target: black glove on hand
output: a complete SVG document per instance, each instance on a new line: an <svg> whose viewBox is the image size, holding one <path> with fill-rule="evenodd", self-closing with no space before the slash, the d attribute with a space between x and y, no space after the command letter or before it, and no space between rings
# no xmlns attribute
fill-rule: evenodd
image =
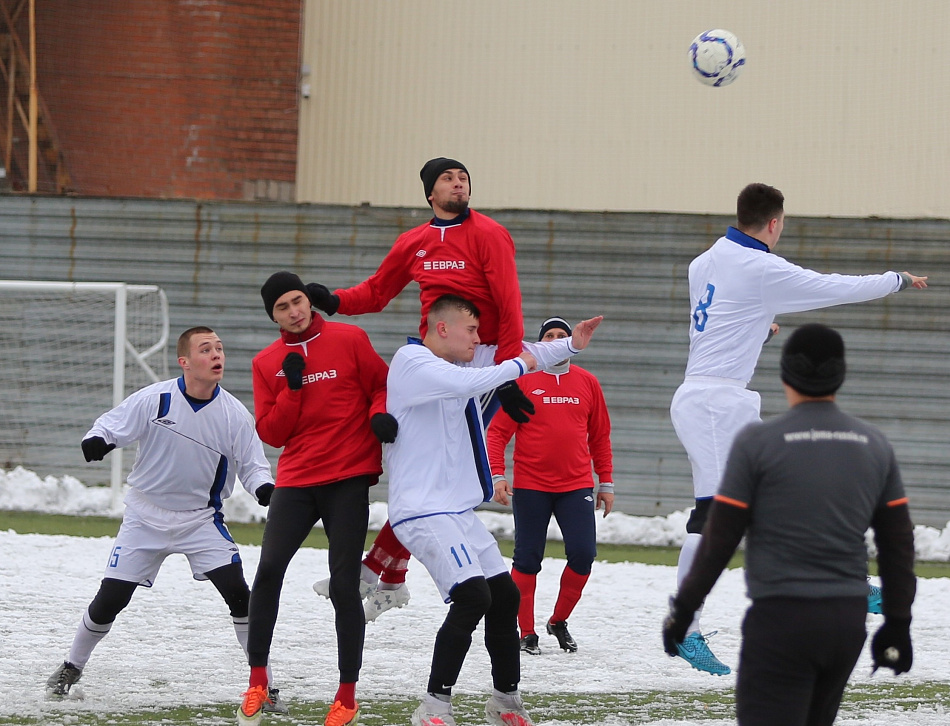
<svg viewBox="0 0 950 726"><path fill-rule="evenodd" d="M913 661L913 652L910 634L910 619L886 618L883 624L874 635L871 645L871 656L874 664L872 674L879 667L891 668L896 675L910 671Z"/></svg>
<svg viewBox="0 0 950 726"><path fill-rule="evenodd" d="M300 390L303 385L302 375L306 362L302 355L296 352L289 352L283 361L282 368L285 375L288 387L292 390Z"/></svg>
<svg viewBox="0 0 950 726"><path fill-rule="evenodd" d="M522 391L515 381L510 381L497 388L496 392L503 410L517 423L527 423L529 420L529 416L535 414L535 409L534 405Z"/></svg>
<svg viewBox="0 0 950 726"><path fill-rule="evenodd" d="M676 604L675 598L671 596L669 602L670 607L669 612L663 623L662 630L663 647L666 653L671 656L679 655L677 645L684 641L688 628L694 617L694 612L687 612Z"/></svg>
<svg viewBox="0 0 950 726"><path fill-rule="evenodd" d="M255 491L255 495L260 505L265 507L269 505L272 494L275 488L273 482L259 486Z"/></svg>
<svg viewBox="0 0 950 726"><path fill-rule="evenodd" d="M340 301L339 296L332 294L327 287L318 283L309 283L305 286L313 306L329 315L335 314L339 307Z"/></svg>
<svg viewBox="0 0 950 726"><path fill-rule="evenodd" d="M380 442L385 443L394 443L398 430L398 422L391 414L385 413L377 413L372 416L370 420L370 425L373 432Z"/></svg>
<svg viewBox="0 0 950 726"><path fill-rule="evenodd" d="M82 441L81 446L86 462L97 461L101 461L110 452L117 447L115 444L107 444L103 438L98 436L94 436Z"/></svg>

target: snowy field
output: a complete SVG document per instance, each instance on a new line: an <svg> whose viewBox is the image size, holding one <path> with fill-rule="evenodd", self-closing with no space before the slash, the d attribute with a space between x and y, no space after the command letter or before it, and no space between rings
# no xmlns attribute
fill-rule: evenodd
<svg viewBox="0 0 950 726"><path fill-rule="evenodd" d="M0 634L0 669L9 676L0 682L0 718L38 718L44 723L69 723L69 712L98 713L217 703L239 703L248 675L224 605L210 584L193 581L183 556L169 557L151 591L140 590L93 655L82 678L85 701L51 705L44 700L44 681L65 656L83 610L96 592L112 539L0 533ZM661 650L659 627L675 582L675 568L631 563L596 563L590 583L569 624L580 648L576 654L561 653L552 637L541 634L542 656L523 658L523 691L530 706L532 694L557 693L593 694L644 691L732 691L736 676L717 678L691 670L682 660L668 658ZM313 594L310 583L327 574L326 550L301 549L288 570L272 654L276 683L287 701L326 699L334 695L337 679L331 604ZM434 635L446 611L423 567L411 565L408 580L413 599L407 608L389 612L367 627L367 641L358 697L414 697L424 690ZM912 672L897 679L888 670L872 676L867 647L852 676L852 684L943 682L950 686L950 668L943 645L950 641L950 579L920 579L913 628L915 660ZM109 514L111 505L108 491L87 488L73 478L41 480L28 471L0 472L0 508L79 514ZM719 632L710 644L725 663L736 665L741 617L747 603L741 570L725 572L708 600L703 625ZM640 544L674 544L686 516L679 512L667 518L641 518L615 514L600 522L600 541ZM943 711L907 705L901 710L837 721L844 726L944 726L950 719ZM489 665L478 633L455 692L485 694L490 688ZM537 619L542 622L554 600L563 560L547 559L538 580ZM947 560L947 532L918 527L918 552L927 559ZM482 513L495 532L510 534L510 514ZM242 546L246 576L252 580L259 556L258 547ZM723 723L723 720L654 720L653 726ZM248 499L233 502L231 517L242 519L242 507L256 506ZM385 516L385 506L374 504L372 520L378 525ZM868 629L876 629L882 618L869 615ZM564 726L565 721L538 721L538 726Z"/></svg>

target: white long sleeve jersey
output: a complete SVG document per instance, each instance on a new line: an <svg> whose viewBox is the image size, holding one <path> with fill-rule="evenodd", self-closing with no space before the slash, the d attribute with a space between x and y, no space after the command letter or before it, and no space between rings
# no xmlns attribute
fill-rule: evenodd
<svg viewBox="0 0 950 726"><path fill-rule="evenodd" d="M384 446L389 478L389 519L394 526L406 520L444 513L457 513L473 509L485 500L485 486L490 488L491 477L481 413L476 397L526 373L526 367L519 358L492 365L497 345L479 345L471 363L453 364L439 358L423 345L409 344L397 350L391 362L387 382L387 411L397 419L399 428L395 443ZM577 353L568 338L542 343L524 343L524 347L536 357L539 368L547 368Z"/></svg>
<svg viewBox="0 0 950 726"><path fill-rule="evenodd" d="M173 511L191 511L209 507L219 511L223 500L232 494L235 476L239 476L244 488L253 495L257 488L274 480L252 417L242 402L219 386L210 402L194 405L185 397L183 377L152 384L132 394L120 404L97 419L84 438L98 436L120 448L139 442L137 455L128 479L129 486L143 494L154 506Z"/></svg>
<svg viewBox="0 0 950 726"><path fill-rule="evenodd" d="M878 299L901 289L901 276L895 272L861 276L819 273L796 265L768 251L764 244L730 226L727 233L691 262L688 273L691 310L690 344L686 375L734 379L747 383L752 378L761 349L775 316L779 314L801 312L843 304Z"/></svg>

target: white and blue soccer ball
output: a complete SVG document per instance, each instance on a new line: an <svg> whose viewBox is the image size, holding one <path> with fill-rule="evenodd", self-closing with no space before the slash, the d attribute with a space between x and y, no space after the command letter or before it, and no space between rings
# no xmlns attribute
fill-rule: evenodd
<svg viewBox="0 0 950 726"><path fill-rule="evenodd" d="M699 34L693 41L689 50L689 58L694 77L704 84L716 87L726 86L733 82L738 76L746 62L745 49L740 40L731 32L721 29L712 29Z"/></svg>

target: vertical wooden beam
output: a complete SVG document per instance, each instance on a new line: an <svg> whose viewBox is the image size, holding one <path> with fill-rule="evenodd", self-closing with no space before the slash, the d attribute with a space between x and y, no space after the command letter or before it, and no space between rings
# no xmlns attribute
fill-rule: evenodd
<svg viewBox="0 0 950 726"><path fill-rule="evenodd" d="M34 194L37 190L37 181L38 109L36 79L36 45L35 12L35 0L29 0L29 28L30 64L29 73L30 77L29 86L29 128L28 137L29 141L28 154L28 191Z"/></svg>
<svg viewBox="0 0 950 726"><path fill-rule="evenodd" d="M7 105L6 117L7 121L5 132L4 161L4 167L9 178L11 171L13 130L14 126L13 122L14 118L15 108L14 104L15 98L16 70L16 60L17 56L14 44L11 38L10 47L9 74Z"/></svg>

